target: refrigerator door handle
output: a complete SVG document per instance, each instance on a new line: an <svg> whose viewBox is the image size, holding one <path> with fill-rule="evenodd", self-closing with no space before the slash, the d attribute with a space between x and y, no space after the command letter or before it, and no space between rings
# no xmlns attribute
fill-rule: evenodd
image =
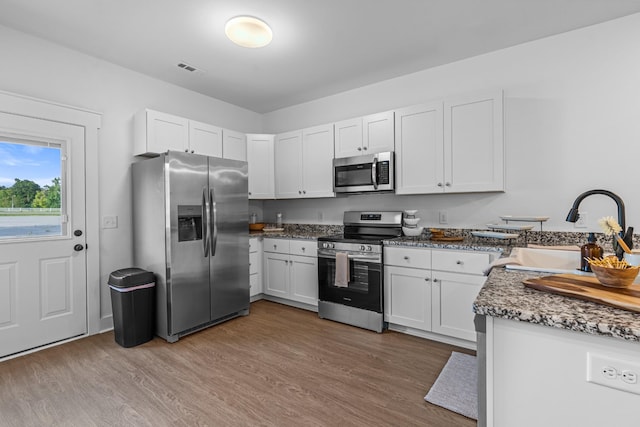
<svg viewBox="0 0 640 427"><path fill-rule="evenodd" d="M211 256L215 256L216 251L218 234L217 219L217 204L214 191L212 188L210 191L211 217L210 215L211 221L211 225L210 225L212 232L212 237L210 245L210 250Z"/></svg>
<svg viewBox="0 0 640 427"><path fill-rule="evenodd" d="M204 188L202 194L202 234L203 248L204 258L208 257L209 253L209 243L210 237L209 233L208 220L210 213L209 202L207 199L207 190L208 189Z"/></svg>

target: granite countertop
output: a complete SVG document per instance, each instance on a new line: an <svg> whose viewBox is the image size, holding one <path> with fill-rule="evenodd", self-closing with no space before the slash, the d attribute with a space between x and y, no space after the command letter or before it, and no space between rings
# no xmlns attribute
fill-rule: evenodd
<svg viewBox="0 0 640 427"><path fill-rule="evenodd" d="M608 336L629 341L640 341L640 314L587 301L526 288L521 282L526 278L543 276L550 273L513 271L495 267L491 272L487 281L474 302L473 309L475 313L488 316L532 323L595 335Z"/></svg>
<svg viewBox="0 0 640 427"><path fill-rule="evenodd" d="M409 247L413 247L437 249L462 250L501 252L509 252L511 249L504 245L504 242L498 241L494 239L481 239L465 237L462 241L447 242L430 240L430 239L411 237L399 237L397 238L384 240L383 244L387 246Z"/></svg>
<svg viewBox="0 0 640 427"><path fill-rule="evenodd" d="M269 232L259 231L250 231L250 237L265 237L272 238L293 239L316 240L321 237L338 234L342 234L343 230L343 226L329 225L301 224L283 224L284 231ZM268 224L269 227L275 228L274 224Z"/></svg>

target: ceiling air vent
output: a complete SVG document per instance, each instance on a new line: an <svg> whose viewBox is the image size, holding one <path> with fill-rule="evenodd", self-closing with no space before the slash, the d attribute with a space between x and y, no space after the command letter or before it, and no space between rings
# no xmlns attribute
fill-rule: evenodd
<svg viewBox="0 0 640 427"><path fill-rule="evenodd" d="M193 66L183 62L179 63L178 62L177 66L182 69L186 70L190 72L200 72L202 71Z"/></svg>

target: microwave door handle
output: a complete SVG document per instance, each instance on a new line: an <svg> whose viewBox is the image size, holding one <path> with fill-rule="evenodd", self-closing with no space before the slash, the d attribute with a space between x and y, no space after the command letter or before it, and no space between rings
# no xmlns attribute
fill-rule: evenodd
<svg viewBox="0 0 640 427"><path fill-rule="evenodd" d="M205 186L202 193L201 215L202 221L202 234L203 248L204 258L208 257L209 245L209 229L207 225L209 216L209 202L207 199L207 190Z"/></svg>
<svg viewBox="0 0 640 427"><path fill-rule="evenodd" d="M372 164L371 172L372 176L372 182L374 187L377 191L378 187L377 166L378 160L377 155L375 155Z"/></svg>

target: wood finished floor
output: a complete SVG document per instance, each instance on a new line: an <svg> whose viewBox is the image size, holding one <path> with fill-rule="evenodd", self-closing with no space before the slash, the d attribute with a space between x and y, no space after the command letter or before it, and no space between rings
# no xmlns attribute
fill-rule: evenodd
<svg viewBox="0 0 640 427"><path fill-rule="evenodd" d="M467 350L390 331L379 334L318 318L317 314L266 301L252 303L250 316L235 319L184 338L172 345L158 338L137 347L126 349L116 345L112 332L93 336L0 363L0 426L346 426L476 426L475 421L426 402L423 398L453 351L473 353Z"/></svg>

